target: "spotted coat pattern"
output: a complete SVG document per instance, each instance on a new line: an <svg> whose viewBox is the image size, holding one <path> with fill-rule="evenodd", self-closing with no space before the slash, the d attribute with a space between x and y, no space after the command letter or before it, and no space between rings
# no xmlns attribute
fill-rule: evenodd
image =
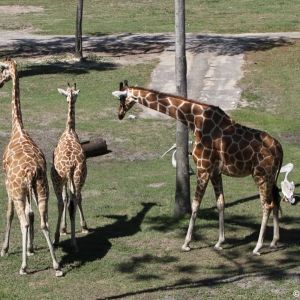
<svg viewBox="0 0 300 300"><path fill-rule="evenodd" d="M5 181L8 198L7 225L5 239L1 253L2 257L8 252L9 246L10 230L15 208L21 225L22 237L22 262L20 274L26 274L27 264L27 256L33 255L33 224L34 214L31 207L32 200L35 200L41 217L41 228L44 234L49 247L53 262L53 266L56 271L56 276L62 276L62 272L56 259L49 236L48 219L48 208L49 188L47 178L46 162L44 155L24 128L22 118L20 101L19 80L16 63L10 60L6 59L0 64L1 71L0 82L0 87L3 87L6 82L12 80L12 130L10 140L4 151L3 158L3 167L5 175Z"/></svg>
<svg viewBox="0 0 300 300"><path fill-rule="evenodd" d="M53 157L53 164L51 170L51 178L58 202L58 220L55 235L55 239L54 244L57 245L61 234L66 234L66 208L68 204L68 187L70 194L69 212L71 223L71 246L74 252L78 251L75 235L75 224L76 208L78 205L82 229L83 234L88 232L88 228L84 216L82 208L82 200L81 191L86 179L87 173L86 156L79 141L78 135L75 130L75 104L80 90L76 90L76 86L72 87L68 86L67 90L58 89L59 93L66 97L68 104L68 114L66 127L55 149Z"/></svg>
<svg viewBox="0 0 300 300"><path fill-rule="evenodd" d="M241 177L252 175L259 191L263 212L263 217L258 242L252 254L258 255L263 244L263 240L270 213L273 209L274 232L271 247L277 247L279 238L279 229L278 212L280 208L280 197L276 183L283 158L283 152L280 143L265 132L244 126L230 118L223 110L216 106L201 103L181 97L138 87L130 87L126 84L120 84L120 90L112 93L120 100L118 119L123 119L127 111L137 102L151 109L158 111L176 119L188 126L195 136L195 142L193 147L192 156L197 168L197 184L194 198L192 204L192 214L186 238L181 250L186 251L190 250L189 244L191 240L195 219L209 180L213 186L219 212L219 239L214 248L218 251L222 249L221 244L225 241L224 224L224 209L225 205L221 174L233 177Z"/></svg>

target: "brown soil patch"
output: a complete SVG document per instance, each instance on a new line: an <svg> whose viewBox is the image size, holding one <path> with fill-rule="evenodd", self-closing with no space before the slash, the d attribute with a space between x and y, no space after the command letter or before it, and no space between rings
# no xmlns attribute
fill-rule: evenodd
<svg viewBox="0 0 300 300"><path fill-rule="evenodd" d="M12 15L24 13L36 12L40 12L44 10L44 8L43 7L31 6L9 5L11 6L0 6L0 13L3 14L12 14Z"/></svg>

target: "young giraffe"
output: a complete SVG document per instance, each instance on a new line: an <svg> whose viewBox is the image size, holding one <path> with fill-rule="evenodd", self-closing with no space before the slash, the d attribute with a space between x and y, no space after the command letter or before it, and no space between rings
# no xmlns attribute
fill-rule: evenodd
<svg viewBox="0 0 300 300"><path fill-rule="evenodd" d="M54 245L58 245L59 243L60 234L66 234L66 208L68 201L67 184L69 184L70 196L69 212L71 223L71 246L74 252L78 252L75 235L75 225L76 207L78 204L82 229L82 233L88 233L88 228L83 214L81 190L85 182L87 174L86 157L78 138L75 128L75 103L80 90L76 90L76 84L71 88L68 83L68 90L58 89L58 92L62 95L66 97L69 107L66 128L62 135L54 152L53 159L53 164L51 170L51 177L53 185L58 201L58 219L56 228ZM61 219L63 216L62 225L61 223Z"/></svg>
<svg viewBox="0 0 300 300"><path fill-rule="evenodd" d="M21 112L19 85L19 80L16 63L6 58L0 65L1 72L0 77L0 88L8 81L12 79L12 128L11 137L9 143L6 147L3 156L3 167L5 175L5 181L8 197L7 225L5 239L1 253L1 257L8 253L11 224L14 214L14 206L16 210L20 221L22 236L22 264L19 272L21 275L26 274L27 262L27 256L33 255L33 228L34 214L31 208L32 200L34 199L38 207L41 219L41 228L49 247L52 258L54 268L58 277L63 275L55 256L52 244L49 237L48 218L48 208L49 188L46 173L46 163L44 155L29 135L24 129Z"/></svg>
<svg viewBox="0 0 300 300"><path fill-rule="evenodd" d="M260 255L259 251L263 245L264 236L271 211L273 210L274 233L271 247L277 247L279 238L279 226L278 213L280 209L280 196L276 183L283 158L283 151L279 142L264 132L246 127L234 121L222 110L218 107L201 103L176 96L138 87L128 87L126 80L124 85L120 83L120 91L116 91L112 94L120 99L118 117L121 121L127 112L136 102L163 113L182 122L189 127L194 134L195 140L192 153L193 159L197 167L197 185L195 195L192 204L192 213L187 234L182 250L186 252L190 250L189 244L191 239L196 216L209 180L213 185L219 213L219 239L214 247L217 251L222 249L221 245L225 241L224 224L224 210L225 206L221 174L236 177L244 177L251 174L258 188L263 210L263 217L258 241L252 254Z"/></svg>

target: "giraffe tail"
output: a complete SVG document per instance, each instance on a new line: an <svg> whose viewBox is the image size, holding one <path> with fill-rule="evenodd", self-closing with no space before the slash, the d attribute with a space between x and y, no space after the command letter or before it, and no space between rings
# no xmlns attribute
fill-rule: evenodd
<svg viewBox="0 0 300 300"><path fill-rule="evenodd" d="M74 176L74 172L76 167L76 165L72 165L70 168L68 178L70 188L73 193L75 192Z"/></svg>
<svg viewBox="0 0 300 300"><path fill-rule="evenodd" d="M68 178L71 195L73 194L76 193L76 189L74 181L74 173L76 166L77 165L73 165L70 167L69 174L69 178ZM70 217L73 218L74 214L75 207L73 197L71 196L71 199L69 207L70 213Z"/></svg>
<svg viewBox="0 0 300 300"><path fill-rule="evenodd" d="M26 173L27 188L26 207L28 204L29 208L28 220L29 224L29 230L30 240L33 241L34 235L34 213L32 209L32 199L34 198L36 202L36 198L32 196L34 195L34 189L33 184L35 176L35 174L30 170L29 169Z"/></svg>
<svg viewBox="0 0 300 300"><path fill-rule="evenodd" d="M34 192L33 185L34 177L35 177L33 172L30 170L29 169L26 173L27 191L27 196L26 205L29 205L29 211L33 211L32 210L31 206Z"/></svg>

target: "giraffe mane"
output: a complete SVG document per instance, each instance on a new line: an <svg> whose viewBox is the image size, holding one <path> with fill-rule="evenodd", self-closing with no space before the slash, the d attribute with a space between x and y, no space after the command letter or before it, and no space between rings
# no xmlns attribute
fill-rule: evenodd
<svg viewBox="0 0 300 300"><path fill-rule="evenodd" d="M156 90L152 89L143 88L143 87L130 86L129 88L152 92L163 96L172 96L170 97L174 98L187 101L191 103L193 103L197 105L205 106L206 107L217 108L221 109L217 106L216 106L201 102L191 99L176 95L169 93L160 92Z"/></svg>

